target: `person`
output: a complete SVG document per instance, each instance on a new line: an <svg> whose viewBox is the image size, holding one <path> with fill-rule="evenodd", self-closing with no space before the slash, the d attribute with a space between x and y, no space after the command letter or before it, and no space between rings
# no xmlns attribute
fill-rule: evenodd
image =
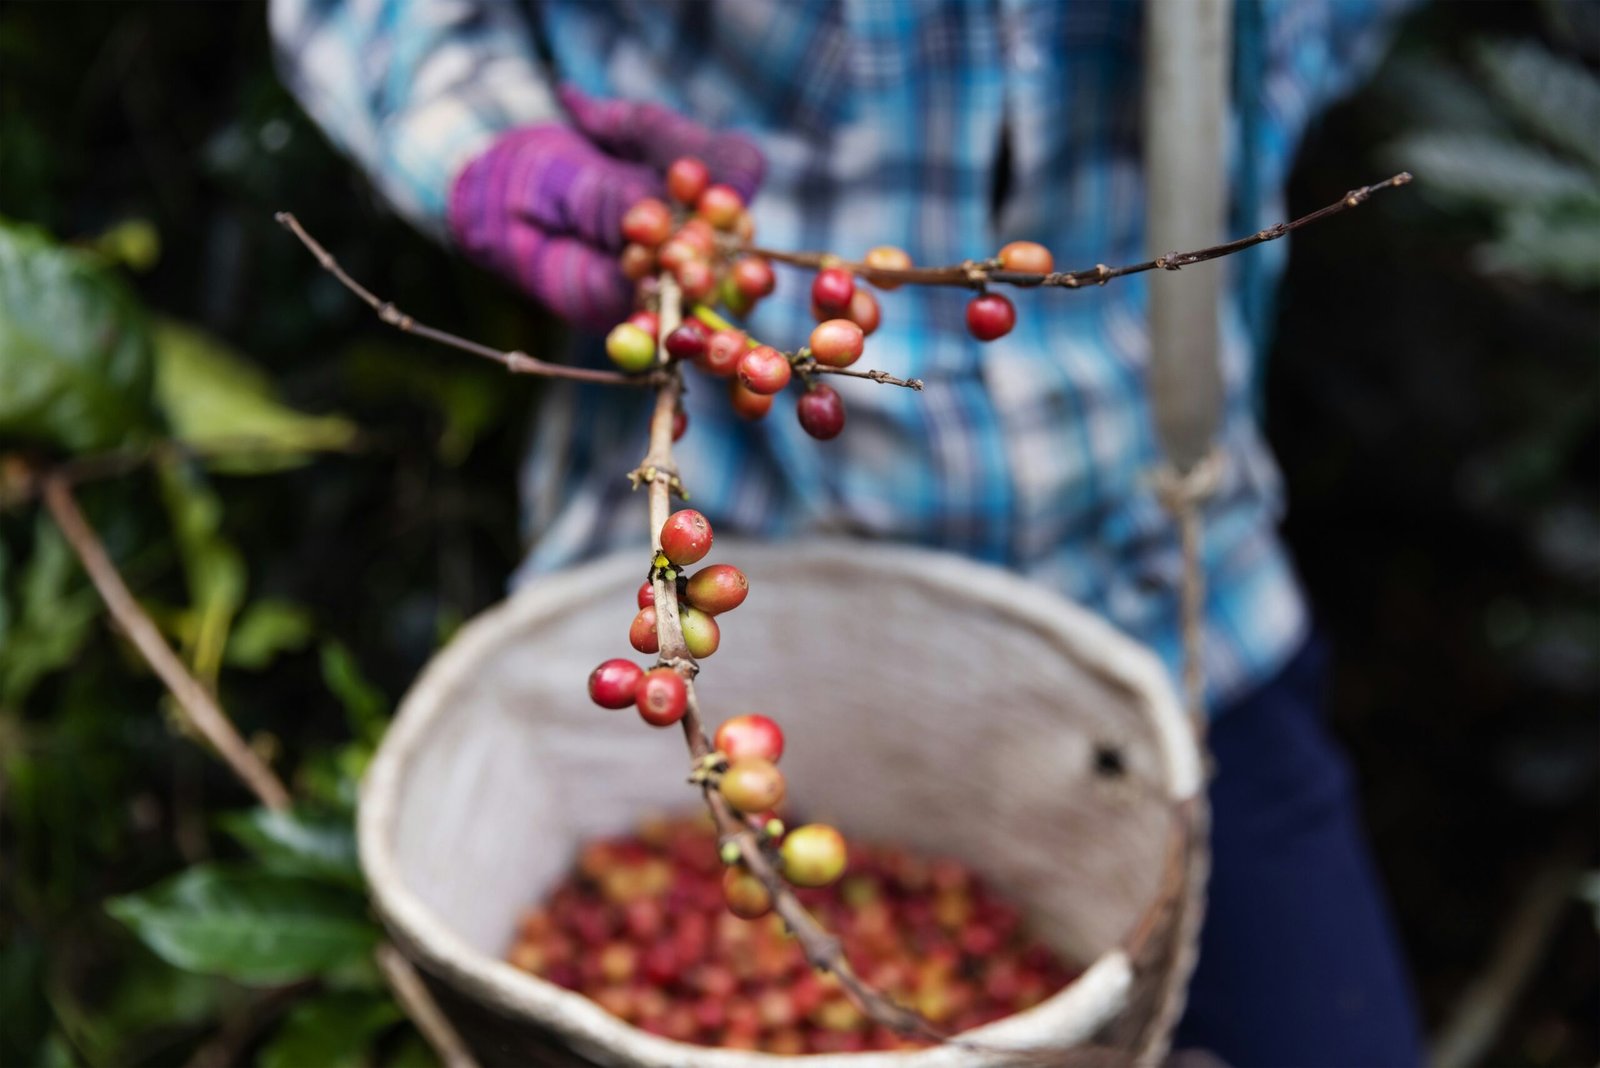
<svg viewBox="0 0 1600 1068"><path fill-rule="evenodd" d="M1145 259L1141 160L1141 5L1131 2L553 0L527 6L484 0L273 0L269 19L284 78L305 107L406 218L509 279L580 330L603 330L627 314L630 290L615 266L621 215L679 154L696 155L749 199L762 244L859 256L874 245L902 246L918 264L954 264L1020 238L1044 243L1066 268ZM881 295L884 319L861 364L926 382L921 394L862 382L845 389L850 422L837 441L812 442L792 418L740 421L719 389L691 388L685 402L693 430L677 445L680 470L716 529L774 539L821 531L920 543L1004 565L1094 609L1177 665L1180 558L1174 527L1148 483L1159 456L1147 395L1146 285L1139 277L1084 291L1017 291L1018 327L991 345L966 335L962 293L914 286ZM1291 564L1276 532L1283 491L1253 411L1256 368L1286 249L1278 242L1229 261L1222 325L1225 476L1207 511L1204 662L1217 768L1209 913L1179 1043L1208 1048L1232 1064L1412 1065L1421 1059L1412 999L1360 828L1347 765L1321 723L1327 674ZM1366 0L1238 0L1230 172L1234 234L1285 218L1283 186L1308 122L1371 66L1399 4ZM644 453L646 398L562 383L545 390L522 487L531 548L521 579L640 541L643 505L622 477ZM803 276L793 273L747 322L754 336L790 348L811 329ZM598 358L591 338L576 358Z"/></svg>

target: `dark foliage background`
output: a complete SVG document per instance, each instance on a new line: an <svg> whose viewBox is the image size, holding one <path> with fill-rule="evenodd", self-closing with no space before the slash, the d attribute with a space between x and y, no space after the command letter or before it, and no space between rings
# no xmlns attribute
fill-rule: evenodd
<svg viewBox="0 0 1600 1068"><path fill-rule="evenodd" d="M1285 465L1292 505L1287 530L1336 653L1335 721L1361 768L1368 819L1433 1028L1448 1021L1539 873L1593 870L1600 737L1600 340L1595 278L1527 252L1486 265L1481 247L1511 231L1532 245L1544 221L1582 249L1600 240L1600 194L1527 221L1515 179L1491 193L1463 191L1464 174L1496 168L1471 151L1452 184L1448 148L1407 139L1468 126L1496 108L1481 72L1483 41L1531 42L1594 68L1594 8L1460 2L1424 10L1373 87L1329 117L1308 144L1290 194L1296 215L1397 164L1419 171L1416 193L1387 197L1295 243L1265 396L1271 434ZM359 740L458 622L496 600L517 553L512 479L534 387L387 333L331 283L270 220L274 209L292 208L358 275L423 319L535 353L555 337L527 306L390 218L275 83L257 5L11 3L0 11L0 218L32 224L115 263L148 309L206 330L266 369L289 405L347 416L360 430L353 447L259 478L188 469L204 486L179 506L151 469L84 487L81 497L141 596L179 610L207 602L194 559L231 548L246 575L216 683L240 726L329 811L340 812L364 755ZM34 504L22 501L0 512L0 671L39 677L1 705L0 1063L167 1064L204 1046L272 1064L315 1049L319 1058L411 1063L427 1055L383 1007L381 987L359 969L324 969L281 990L198 977L154 957L104 905L197 863L262 856L217 819L251 800L202 750L174 733L157 685L111 637L75 567L51 578L45 633L23 605L45 546ZM1594 913L1573 891L1556 907L1556 931L1488 1054L1491 1063L1592 1064L1600 1054ZM173 517L213 496L221 509L208 541L171 537ZM315 1045L358 1013L371 1014L357 1049ZM1549 147L1550 132L1511 117L1504 138ZM253 638L244 623L260 605L281 625Z"/></svg>

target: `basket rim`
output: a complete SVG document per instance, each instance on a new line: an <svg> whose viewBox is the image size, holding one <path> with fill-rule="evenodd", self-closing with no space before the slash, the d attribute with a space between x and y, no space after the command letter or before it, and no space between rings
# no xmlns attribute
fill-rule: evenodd
<svg viewBox="0 0 1600 1068"><path fill-rule="evenodd" d="M450 643L433 656L407 692L362 781L357 816L359 857L374 905L398 944L422 967L466 995L513 1016L530 1020L581 1048L627 1050L629 1058L645 1065L695 1064L715 1068L791 1062L786 1056L705 1047L654 1036L606 1012L588 998L526 973L469 945L407 888L393 853L391 831L410 764L448 704L442 699L511 633L569 603L573 595L618 582L630 583L640 569L638 553L622 551L573 568L536 577L464 625ZM1153 653L1088 609L1012 572L952 554L916 547L843 538L810 538L802 544L725 540L722 545L744 560L779 557L786 567L826 564L908 579L1004 612L1060 641L1075 660L1137 696L1162 754L1169 800L1179 803L1195 796L1203 782L1201 754L1164 667ZM1133 965L1118 945L1101 954L1074 982L1033 1008L962 1034L961 1038L996 1050L1037 1045L1030 1022L1064 1021L1084 1039L1122 1010L1133 981ZM966 1062L976 1052L957 1043L919 1050L805 1056L817 1068L925 1068Z"/></svg>

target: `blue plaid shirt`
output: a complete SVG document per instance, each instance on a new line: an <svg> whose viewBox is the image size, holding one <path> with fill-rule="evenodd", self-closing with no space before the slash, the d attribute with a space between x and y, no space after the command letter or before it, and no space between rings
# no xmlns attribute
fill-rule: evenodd
<svg viewBox="0 0 1600 1068"><path fill-rule="evenodd" d="M1140 152L1141 6L1129 0L820 0L746 0L721 4L668 0L551 0L525 8L492 0L275 0L270 16L285 76L310 112L419 226L442 233L445 196L455 172L505 128L559 117L550 86L563 79L594 95L659 100L714 127L740 128L758 138L770 167L753 210L763 244L857 256L875 244L898 244L924 265L985 256L1012 238L1042 241L1065 269L1146 258ZM686 400L693 427L677 449L685 481L718 530L784 538L812 531L846 532L949 549L1015 569L1102 613L1177 667L1179 555L1174 525L1152 494L1148 476L1160 461L1147 395L1146 285L1138 277L1083 291L1017 291L1018 328L994 344L968 339L961 291L908 288L880 295L884 317L862 364L926 380L924 393L846 380L847 432L828 444L811 441L785 409L754 426L733 417L717 384L696 377ZM1282 241L1232 259L1222 317L1227 477L1207 513L1207 675L1214 706L1269 678L1305 638L1308 616L1276 529L1282 500L1278 474L1251 412L1260 334L1287 249ZM1397 0L1238 0L1232 153L1233 231L1243 234L1284 216L1283 184L1306 123L1373 60ZM524 484L532 546L525 575L641 541L646 502L622 478L645 451L644 397L564 384L547 391ZM749 322L756 336L790 348L810 330L803 275L781 267L780 290ZM995 188L1003 134L1010 156L1010 181L996 211Z"/></svg>

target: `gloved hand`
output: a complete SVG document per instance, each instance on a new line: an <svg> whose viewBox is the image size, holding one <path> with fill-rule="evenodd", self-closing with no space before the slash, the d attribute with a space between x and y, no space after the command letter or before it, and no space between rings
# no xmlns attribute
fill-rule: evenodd
<svg viewBox="0 0 1600 1068"><path fill-rule="evenodd" d="M453 183L449 206L450 232L472 258L503 273L559 315L584 328L604 332L630 311L632 285L620 273L616 256L621 247L620 221L627 209L644 196L660 195L664 169L679 156L696 156L706 163L714 180L731 185L748 201L758 186L766 164L753 142L738 133L715 133L659 104L594 100L566 86L558 92L571 124L551 123L510 130L464 168Z"/></svg>

